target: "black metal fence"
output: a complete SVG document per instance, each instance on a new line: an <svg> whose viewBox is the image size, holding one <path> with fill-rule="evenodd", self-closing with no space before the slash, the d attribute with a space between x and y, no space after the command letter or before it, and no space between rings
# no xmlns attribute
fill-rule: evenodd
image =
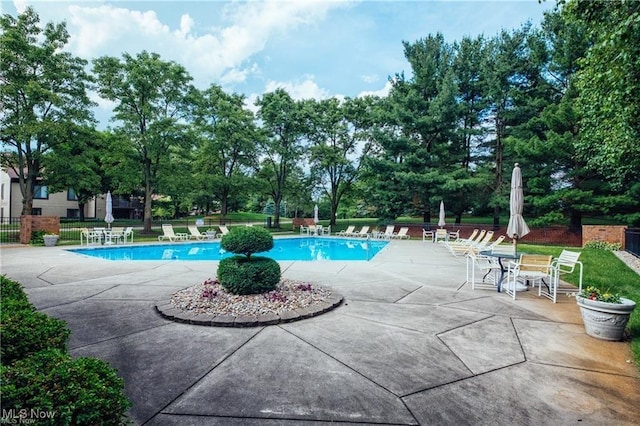
<svg viewBox="0 0 640 426"><path fill-rule="evenodd" d="M0 243L19 243L20 238L20 217L12 217L8 218L0 218Z"/></svg>
<svg viewBox="0 0 640 426"><path fill-rule="evenodd" d="M625 231L625 250L636 255L636 256L640 256L640 228L627 228Z"/></svg>

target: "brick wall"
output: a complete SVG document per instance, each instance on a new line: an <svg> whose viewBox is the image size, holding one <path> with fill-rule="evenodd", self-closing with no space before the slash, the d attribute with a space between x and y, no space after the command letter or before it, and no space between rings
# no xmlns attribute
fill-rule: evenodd
<svg viewBox="0 0 640 426"><path fill-rule="evenodd" d="M26 215L21 217L20 226L20 243L25 244L29 244L33 232L42 230L48 233L60 234L60 218L57 216L40 216Z"/></svg>
<svg viewBox="0 0 640 426"><path fill-rule="evenodd" d="M595 225L582 225L582 241L583 247L587 242L594 241L602 241L610 243L620 243L623 249L625 249L625 234L626 226Z"/></svg>

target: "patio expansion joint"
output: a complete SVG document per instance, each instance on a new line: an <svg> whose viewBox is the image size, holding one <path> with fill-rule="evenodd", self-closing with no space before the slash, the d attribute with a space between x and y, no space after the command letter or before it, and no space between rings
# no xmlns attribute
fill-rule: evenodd
<svg viewBox="0 0 640 426"><path fill-rule="evenodd" d="M146 329L140 329L132 332L111 337L93 342L87 344L71 347L69 347L69 351L74 350L81 349L89 347L107 342L118 340L127 337L146 332L152 330L168 326L170 323L165 324L161 324L145 328Z"/></svg>
<svg viewBox="0 0 640 426"><path fill-rule="evenodd" d="M258 330L252 335L221 359L197 378L189 385L187 386L169 401L147 420L143 424L148 423L160 414L166 415L171 413L164 413L165 410L177 401L190 390L195 387L218 367L231 357L242 348L257 337L264 329L264 327ZM210 416L202 416L206 418Z"/></svg>
<svg viewBox="0 0 640 426"><path fill-rule="evenodd" d="M44 278L43 279L43 275L56 268L54 267L49 267L44 271L36 276L36 277L45 283L49 284L50 286L54 286L55 284L51 282Z"/></svg>
<svg viewBox="0 0 640 426"><path fill-rule="evenodd" d="M69 301L46 307L40 310L44 311L54 308L62 306L70 305L93 299L95 297L105 292L113 289L119 286L120 285L116 284L111 287L107 288L104 289L96 293L89 296L84 297L80 299ZM104 300L108 300L110 299L106 299ZM121 300L123 299L119 299L117 300Z"/></svg>
<svg viewBox="0 0 640 426"><path fill-rule="evenodd" d="M421 389L405 394L400 397L403 399L415 395L426 392L449 386L456 383L460 383L465 381L486 375L491 374L498 371L508 369L521 364L530 363L527 361L520 361L508 365L485 371L481 373L474 373L470 371L471 374L468 376L446 382L440 383L439 384Z"/></svg>
<svg viewBox="0 0 640 426"><path fill-rule="evenodd" d="M326 351L301 337L292 331L279 326L278 327L282 330L297 339L326 356L353 372L367 381L378 387L382 389L386 392L399 398L403 398L401 396L357 370L342 361Z"/></svg>

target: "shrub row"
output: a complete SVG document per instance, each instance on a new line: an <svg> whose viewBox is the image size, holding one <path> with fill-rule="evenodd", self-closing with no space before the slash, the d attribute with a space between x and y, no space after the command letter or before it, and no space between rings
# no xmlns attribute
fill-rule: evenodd
<svg viewBox="0 0 640 426"><path fill-rule="evenodd" d="M41 424L92 424L111 425L128 424L125 413L131 405L123 392L124 382L108 364L95 358L84 358L72 359L67 352L67 344L70 332L64 321L52 318L36 310L30 302L19 283L0 276L0 292L2 299L0 348L1 352L0 374L3 416L7 416L6 421L34 420ZM39 416L36 421L32 416Z"/></svg>

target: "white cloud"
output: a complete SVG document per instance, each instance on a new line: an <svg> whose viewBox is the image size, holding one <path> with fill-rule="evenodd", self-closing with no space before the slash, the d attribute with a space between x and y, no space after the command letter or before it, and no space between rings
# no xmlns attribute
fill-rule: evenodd
<svg viewBox="0 0 640 426"><path fill-rule="evenodd" d="M124 52L134 55L143 50L159 53L164 60L172 60L182 64L194 76L196 86L205 87L213 83L226 84L245 81L249 75L258 71L255 65L247 66L247 60L264 50L269 40L305 25L312 25L323 20L330 9L344 6L343 2L323 1L296 1L286 2L274 0L258 2L228 2L222 7L223 13L216 18L224 20L213 24L198 21L206 18L181 14L179 27L173 29L162 21L154 10L133 10L106 4L97 6L90 3L64 4L67 14L68 29L71 35L69 47L74 54L89 59L104 55L119 56ZM141 7L153 7L153 3L139 3ZM201 29L206 25L210 26L205 30Z"/></svg>
<svg viewBox="0 0 640 426"><path fill-rule="evenodd" d="M22 14L25 10L28 4L26 3L29 3L25 0L14 0L14 6L19 14Z"/></svg>
<svg viewBox="0 0 640 426"><path fill-rule="evenodd" d="M272 92L279 88L285 89L290 96L295 100L310 99L318 99L316 100L325 99L331 97L330 93L325 89L320 88L315 81L313 81L314 76L307 76L304 81L296 82L283 82L269 81L265 87L265 92Z"/></svg>
<svg viewBox="0 0 640 426"><path fill-rule="evenodd" d="M388 96L389 93L392 87L391 82L387 81L384 86L384 87L379 90L375 91L364 91L360 93L359 93L357 97L373 96L384 97Z"/></svg>

